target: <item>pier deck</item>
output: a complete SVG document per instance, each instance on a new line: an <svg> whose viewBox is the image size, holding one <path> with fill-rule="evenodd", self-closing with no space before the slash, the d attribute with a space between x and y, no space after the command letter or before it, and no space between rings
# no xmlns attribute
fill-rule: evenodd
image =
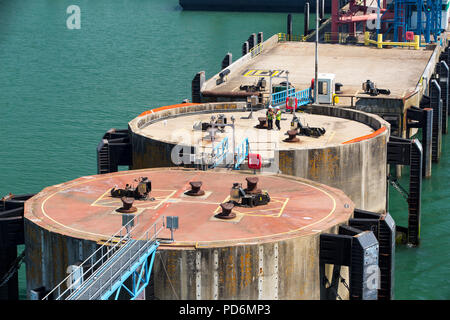
<svg viewBox="0 0 450 320"><path fill-rule="evenodd" d="M344 94L357 94L362 91L362 83L370 78L379 88L389 89L391 93L390 98L401 98L414 91L431 56L434 51L422 48L418 50L410 50L402 48L381 49L371 46L365 46L326 44L320 43L319 48L319 73L332 73L336 75L336 82L343 84L342 90ZM314 76L315 44L310 42L280 42L267 51L250 60L228 76L227 81L219 85L215 85L215 79L207 83L206 90L217 92L238 92L240 85L254 84L259 78L243 75L249 70L289 70L289 82L298 90L304 89L310 86L311 80ZM281 78L273 78L273 85L286 80ZM269 87L267 77L267 88Z"/></svg>

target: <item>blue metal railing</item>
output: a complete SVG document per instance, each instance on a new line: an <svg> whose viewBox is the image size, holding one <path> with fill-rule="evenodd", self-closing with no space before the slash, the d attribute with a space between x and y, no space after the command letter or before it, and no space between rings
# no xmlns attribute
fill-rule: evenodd
<svg viewBox="0 0 450 320"><path fill-rule="evenodd" d="M131 232L134 232L139 218L138 214L101 246L77 268L83 270L81 278L77 278L76 273L80 271L75 271L70 274L42 299L48 300L50 295L53 295L55 300L79 300L106 299L113 294L114 290L125 287L125 280L142 265L150 255L153 255L158 247L157 236L164 227L164 216L160 216L148 229L137 234L134 237L142 240L134 240L131 236ZM144 281L138 277L139 282L133 282L133 289L129 290L131 299L136 298L148 284L150 268L149 268ZM89 275L85 280L84 275Z"/></svg>
<svg viewBox="0 0 450 320"><path fill-rule="evenodd" d="M285 90L275 93L272 94L272 98L271 101L274 106L284 103L286 103L285 102L287 98L287 92L288 91ZM295 88L290 88L289 91L289 96L292 96L294 93L295 95Z"/></svg>
<svg viewBox="0 0 450 320"><path fill-rule="evenodd" d="M211 167L212 169L221 163L228 153L228 137L225 137L219 144L214 147L212 152L213 156Z"/></svg>
<svg viewBox="0 0 450 320"><path fill-rule="evenodd" d="M288 95L286 90L272 94L271 99L271 104L274 106L280 105L286 102L287 97L293 97L295 96L298 100L298 106L306 105L312 101L311 96L311 88L309 88L299 91L295 92L295 88L290 88Z"/></svg>
<svg viewBox="0 0 450 320"><path fill-rule="evenodd" d="M239 170L240 168L240 166L245 160L248 156L249 152L249 143L248 138L245 138L236 148L236 162L234 166L234 169Z"/></svg>
<svg viewBox="0 0 450 320"><path fill-rule="evenodd" d="M312 101L311 96L311 88L309 88L296 92L295 97L297 98L298 102L297 106L301 106L309 104Z"/></svg>

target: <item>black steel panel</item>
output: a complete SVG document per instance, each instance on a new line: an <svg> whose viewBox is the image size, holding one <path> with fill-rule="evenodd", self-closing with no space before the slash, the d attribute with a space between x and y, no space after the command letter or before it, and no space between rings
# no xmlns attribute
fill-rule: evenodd
<svg viewBox="0 0 450 320"><path fill-rule="evenodd" d="M378 285L376 284L378 276L378 255L379 247L378 242L372 231L366 231L354 237L352 244L352 250L350 270L350 300L377 300L378 294Z"/></svg>
<svg viewBox="0 0 450 320"><path fill-rule="evenodd" d="M349 266L350 263L351 245L353 237L347 235L325 234L320 234L320 245L319 258L321 264L329 264L342 265Z"/></svg>

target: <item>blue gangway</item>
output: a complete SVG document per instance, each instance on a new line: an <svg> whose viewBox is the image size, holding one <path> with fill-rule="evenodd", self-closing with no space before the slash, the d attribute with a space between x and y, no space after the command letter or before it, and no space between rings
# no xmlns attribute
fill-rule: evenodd
<svg viewBox="0 0 450 320"><path fill-rule="evenodd" d="M107 300L113 297L116 301L123 291L122 298L133 300L138 297L149 283L155 255L159 244L156 237L165 227L164 216L158 217L152 226L144 231L134 234L139 215L134 217L114 235L108 240L51 291L42 299L47 301L51 295L54 300Z"/></svg>
<svg viewBox="0 0 450 320"><path fill-rule="evenodd" d="M214 168L223 163L223 161L226 157L228 153L228 137L225 137L222 141L213 148L212 153L212 162L210 166L210 168Z"/></svg>

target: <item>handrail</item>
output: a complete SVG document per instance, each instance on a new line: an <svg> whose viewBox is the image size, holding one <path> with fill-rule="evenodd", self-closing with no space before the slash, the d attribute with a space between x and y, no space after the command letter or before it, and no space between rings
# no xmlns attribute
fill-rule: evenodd
<svg viewBox="0 0 450 320"><path fill-rule="evenodd" d="M144 235L143 239L136 240L129 238L125 245L106 261L104 268L96 270L84 283L90 283L83 291L88 293L89 300L97 297L99 293L112 290L113 285L117 283L118 279L117 276L123 273L124 270L128 270L136 261L136 260L147 248L151 247L156 240L156 238L159 233L164 227L164 216L160 216L150 227L141 234L140 238ZM99 277L101 274L105 274L109 271L109 281L106 282L94 291L95 277ZM79 293L75 292L68 297L68 300L72 300L77 298L78 294ZM117 271L113 273L114 266L118 266ZM128 255L128 259L119 259L122 257ZM137 249L133 255L133 249Z"/></svg>
<svg viewBox="0 0 450 320"><path fill-rule="evenodd" d="M228 152L228 137L225 137L220 143L213 148L212 153L212 160L213 162L211 166L213 168L217 166L223 159L227 154Z"/></svg>
<svg viewBox="0 0 450 320"><path fill-rule="evenodd" d="M291 35L284 33L278 33L278 42L282 42L291 41L301 42L306 40L306 36L298 35Z"/></svg>
<svg viewBox="0 0 450 320"><path fill-rule="evenodd" d="M109 259L121 250L121 248L129 244L131 240L130 234L136 227L140 218L140 215L136 215L118 231L106 241L93 253L71 273L65 278L41 300L47 300L51 294L57 291L58 295L54 300L59 300L64 299L70 296L74 290L77 290L82 284L92 280L94 276L105 264L110 262ZM67 282L69 279L73 279L75 273L83 267L88 269L83 270L83 274L91 274L84 282L81 278L67 286ZM164 217L160 216L151 227L144 232L148 231L158 223L161 218L163 227L164 225ZM101 254L100 258L94 260L97 255ZM62 291L63 286L66 285L66 289Z"/></svg>
<svg viewBox="0 0 450 320"><path fill-rule="evenodd" d="M310 103L312 99L311 98L311 88L309 88L299 91L295 92L295 88L290 88L288 94L286 94L286 90L285 90L272 94L271 100L273 106L279 105L285 102L288 97L293 97L297 98L298 102L298 106L306 105Z"/></svg>
<svg viewBox="0 0 450 320"><path fill-rule="evenodd" d="M260 43L255 46L249 51L251 55L251 58L253 58L260 54L261 53L263 48L263 44L261 43Z"/></svg>
<svg viewBox="0 0 450 320"><path fill-rule="evenodd" d="M309 104L312 101L311 96L311 88L309 88L296 92L295 96L297 99L297 106L301 106Z"/></svg>
<svg viewBox="0 0 450 320"><path fill-rule="evenodd" d="M272 94L271 101L272 105L276 106L285 102L287 98L286 90L282 90L284 91L277 92ZM289 96L292 96L294 93L295 95L295 88L290 88L288 92Z"/></svg>
<svg viewBox="0 0 450 320"><path fill-rule="evenodd" d="M236 148L236 162L234 166L234 169L238 170L240 166L248 156L249 152L249 143L248 138L245 138Z"/></svg>

